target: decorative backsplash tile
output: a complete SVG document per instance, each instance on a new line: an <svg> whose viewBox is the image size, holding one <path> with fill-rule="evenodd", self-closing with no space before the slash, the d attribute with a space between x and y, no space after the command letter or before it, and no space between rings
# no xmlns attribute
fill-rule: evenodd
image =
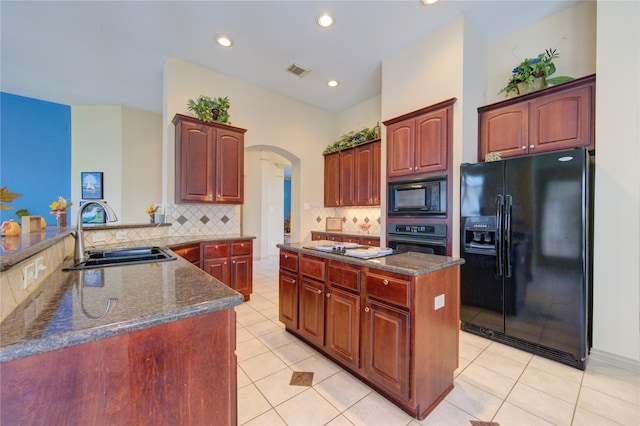
<svg viewBox="0 0 640 426"><path fill-rule="evenodd" d="M381 227L381 211L380 207L347 207L343 208L318 208L312 209L310 216L311 220L310 227L312 231L326 231L326 217L338 217L342 218L343 228L342 232L353 234L363 234L367 233L360 228L362 224L367 223L371 225L367 232L372 235L379 235Z"/></svg>

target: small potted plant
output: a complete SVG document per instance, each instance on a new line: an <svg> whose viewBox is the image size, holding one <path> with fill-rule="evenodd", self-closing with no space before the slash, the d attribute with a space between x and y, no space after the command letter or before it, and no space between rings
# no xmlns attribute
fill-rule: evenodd
<svg viewBox="0 0 640 426"><path fill-rule="evenodd" d="M541 89L546 87L550 84L558 84L573 80L572 77L565 76L549 77L556 72L556 66L552 61L560 56L555 49L548 49L534 58L525 58L518 66L513 69L512 76L507 85L498 92L499 95L504 92L507 97L510 92L515 92L522 95L532 91Z"/></svg>
<svg viewBox="0 0 640 426"><path fill-rule="evenodd" d="M146 208L145 212L148 216L149 214L150 222L152 224L156 223L155 217L157 212L159 211L160 207L159 205L155 205L153 202Z"/></svg>
<svg viewBox="0 0 640 426"><path fill-rule="evenodd" d="M201 95L196 101L189 99L187 103L188 110L193 111L200 120L208 122L216 121L225 124L231 124L228 111L230 104L228 97L221 98L219 97L214 99L207 96Z"/></svg>

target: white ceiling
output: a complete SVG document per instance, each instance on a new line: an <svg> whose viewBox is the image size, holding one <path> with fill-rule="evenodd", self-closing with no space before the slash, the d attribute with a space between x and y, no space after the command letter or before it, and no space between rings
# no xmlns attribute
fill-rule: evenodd
<svg viewBox="0 0 640 426"><path fill-rule="evenodd" d="M156 112L162 112L162 82L164 61L170 55L205 66L331 112L340 112L380 93L381 60L464 14L487 41L494 41L576 3L572 0L545 1L541 0L477 1L443 0L432 6L424 6L420 0L264 1L86 1L78 2L50 1L2 1L0 5L1 27L0 87L1 91L68 105L124 105ZM331 12L336 20L333 27L324 30L314 22L321 12ZM232 49L224 49L215 44L214 37L221 32L229 35L236 41ZM310 68L312 72L301 78L284 71L292 62ZM325 83L332 78L341 82L339 88L329 89ZM204 94L214 97L227 95L221 92Z"/></svg>

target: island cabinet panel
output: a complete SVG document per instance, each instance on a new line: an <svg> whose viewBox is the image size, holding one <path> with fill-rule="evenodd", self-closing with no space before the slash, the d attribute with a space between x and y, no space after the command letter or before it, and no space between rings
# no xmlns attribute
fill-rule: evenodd
<svg viewBox="0 0 640 426"><path fill-rule="evenodd" d="M363 321L363 369L366 377L403 401L408 401L410 368L409 360L410 350L410 340L409 336L410 322L410 314L397 308L367 299L364 310Z"/></svg>
<svg viewBox="0 0 640 426"><path fill-rule="evenodd" d="M247 130L214 122L204 122L193 117L177 114L173 120L175 127L175 199L178 203L182 202L186 203L195 202L229 204L242 204L244 192L244 134Z"/></svg>
<svg viewBox="0 0 640 426"><path fill-rule="evenodd" d="M325 304L325 284L306 277L302 276L300 280L299 291L299 316L298 331L306 338L319 346L324 346L325 314L324 315Z"/></svg>
<svg viewBox="0 0 640 426"><path fill-rule="evenodd" d="M290 327L294 329L298 329L298 293L297 274L295 275L286 270L281 267L279 277L279 319L286 327Z"/></svg>
<svg viewBox="0 0 640 426"><path fill-rule="evenodd" d="M335 287L330 286L327 291L326 296L326 331L325 342L326 350L339 360L346 364L353 369L358 369L360 365L360 299L359 295L348 292Z"/></svg>
<svg viewBox="0 0 640 426"><path fill-rule="evenodd" d="M280 319L289 331L315 347L336 362L346 367L363 381L416 418L423 419L453 389L453 374L458 365L459 290L459 266L455 265L418 276L404 274L328 258L321 254L317 256L297 251L300 262L296 273L293 251L281 250L280 261Z"/></svg>
<svg viewBox="0 0 640 426"><path fill-rule="evenodd" d="M236 323L233 308L171 323L0 364L2 395L0 424L103 424L122 425L191 424L228 425L237 423L237 388L235 347Z"/></svg>
<svg viewBox="0 0 640 426"><path fill-rule="evenodd" d="M595 74L562 84L514 98L478 108L479 131L478 152L478 161L484 161L487 154L497 152L504 158L561 150L584 146L591 150L595 150Z"/></svg>

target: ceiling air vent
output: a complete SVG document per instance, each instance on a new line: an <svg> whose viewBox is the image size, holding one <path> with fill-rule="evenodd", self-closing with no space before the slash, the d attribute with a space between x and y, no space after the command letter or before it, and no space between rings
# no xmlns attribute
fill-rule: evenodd
<svg viewBox="0 0 640 426"><path fill-rule="evenodd" d="M287 71L297 76L302 77L307 74L310 70L303 67L294 63L290 65L287 69Z"/></svg>

